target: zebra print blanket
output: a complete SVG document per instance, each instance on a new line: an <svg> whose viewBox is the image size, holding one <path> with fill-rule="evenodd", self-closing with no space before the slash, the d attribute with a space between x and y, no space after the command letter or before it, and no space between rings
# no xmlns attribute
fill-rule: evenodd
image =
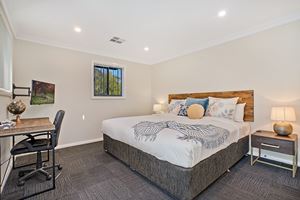
<svg viewBox="0 0 300 200"><path fill-rule="evenodd" d="M215 148L221 145L227 139L229 135L229 131L223 128L212 125L205 125L201 124L197 125L192 125L188 124L178 123L174 121L165 121L157 122L143 121L133 126L134 130L135 139L138 140L151 141L155 141L157 136L160 131L166 128L172 129L177 131L182 134L178 139L189 141L192 141L196 143L200 142L205 148Z"/></svg>

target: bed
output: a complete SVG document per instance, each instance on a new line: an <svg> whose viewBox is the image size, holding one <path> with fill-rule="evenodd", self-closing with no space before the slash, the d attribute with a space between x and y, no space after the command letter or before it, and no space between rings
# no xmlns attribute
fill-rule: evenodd
<svg viewBox="0 0 300 200"><path fill-rule="evenodd" d="M221 92L202 93L176 94L169 95L169 102L173 99L185 99L188 97L201 98L210 96L222 98L240 97L238 103L246 103L245 109L244 122L235 122L231 120L214 117L205 117L200 120L192 120L185 117L168 114L127 117L104 120L102 126L102 130L104 137L104 147L105 151L120 159L132 169L142 175L175 198L185 200L190 200L194 198L217 179L244 156L249 151L249 144L250 122L254 120L254 102L252 89L245 91ZM220 145L215 148L208 149L194 141L179 140L181 132L167 128L161 130L154 138L137 140L133 127L141 121L160 122L172 122L195 125L195 124L208 125L212 125L218 127L223 127L230 133L225 141Z"/></svg>

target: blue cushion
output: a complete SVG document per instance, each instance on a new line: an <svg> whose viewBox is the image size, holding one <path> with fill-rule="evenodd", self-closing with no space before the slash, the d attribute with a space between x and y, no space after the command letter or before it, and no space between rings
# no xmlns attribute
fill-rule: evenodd
<svg viewBox="0 0 300 200"><path fill-rule="evenodd" d="M198 104L202 105L205 110L207 109L208 103L209 102L208 98L187 98L185 104L185 105L189 107L190 105L194 104Z"/></svg>

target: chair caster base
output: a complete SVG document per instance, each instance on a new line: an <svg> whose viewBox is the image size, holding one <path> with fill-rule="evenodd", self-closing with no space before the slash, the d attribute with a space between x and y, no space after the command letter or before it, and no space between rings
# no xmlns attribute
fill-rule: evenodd
<svg viewBox="0 0 300 200"><path fill-rule="evenodd" d="M21 177L25 176L25 173L21 171L18 173L19 178L20 177Z"/></svg>
<svg viewBox="0 0 300 200"><path fill-rule="evenodd" d="M18 181L17 186L19 186L20 187L25 185L25 181Z"/></svg>
<svg viewBox="0 0 300 200"><path fill-rule="evenodd" d="M52 175L48 175L46 178L47 182L48 181L52 179Z"/></svg>
<svg viewBox="0 0 300 200"><path fill-rule="evenodd" d="M58 170L62 170L64 168L60 165L57 166Z"/></svg>
<svg viewBox="0 0 300 200"><path fill-rule="evenodd" d="M31 172L35 170L31 169L28 169L30 170L23 170L18 172L18 174L19 178L23 177L27 174L31 173Z"/></svg>

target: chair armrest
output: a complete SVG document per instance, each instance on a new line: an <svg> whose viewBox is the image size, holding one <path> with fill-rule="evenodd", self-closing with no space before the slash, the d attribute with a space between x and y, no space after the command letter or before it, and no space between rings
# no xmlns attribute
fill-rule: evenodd
<svg viewBox="0 0 300 200"><path fill-rule="evenodd" d="M48 135L50 133L46 132L44 133L42 133L34 135L28 134L24 136L28 137L24 139L19 142L24 142L29 140L34 141L36 137L44 135Z"/></svg>
<svg viewBox="0 0 300 200"><path fill-rule="evenodd" d="M21 141L25 141L29 139L31 140L35 140L34 136L31 135L31 134L29 134L25 136L27 136L27 138Z"/></svg>
<svg viewBox="0 0 300 200"><path fill-rule="evenodd" d="M25 146L29 151L32 151L33 150L33 146L27 141L23 140L25 141L22 141L18 144L21 144Z"/></svg>
<svg viewBox="0 0 300 200"><path fill-rule="evenodd" d="M31 135L33 138L44 135L49 135L51 133L46 132L45 133L35 134L33 136ZM31 137L30 136L30 138L31 138Z"/></svg>

